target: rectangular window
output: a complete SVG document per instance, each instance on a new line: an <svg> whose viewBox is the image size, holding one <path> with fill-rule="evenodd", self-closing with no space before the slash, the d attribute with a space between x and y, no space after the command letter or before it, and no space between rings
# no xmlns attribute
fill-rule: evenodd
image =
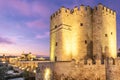
<svg viewBox="0 0 120 80"><path fill-rule="evenodd" d="M57 28L57 25L55 25L55 28Z"/></svg>
<svg viewBox="0 0 120 80"><path fill-rule="evenodd" d="M106 37L109 35L105 34L105 38Z"/></svg>
<svg viewBox="0 0 120 80"><path fill-rule="evenodd" d="M80 23L80 26L83 26L83 23Z"/></svg>
<svg viewBox="0 0 120 80"><path fill-rule="evenodd" d="M57 46L58 45L57 41L55 45Z"/></svg>
<svg viewBox="0 0 120 80"><path fill-rule="evenodd" d="M113 34L111 31L111 36Z"/></svg>
<svg viewBox="0 0 120 80"><path fill-rule="evenodd" d="M85 44L87 44L87 40L85 40Z"/></svg>

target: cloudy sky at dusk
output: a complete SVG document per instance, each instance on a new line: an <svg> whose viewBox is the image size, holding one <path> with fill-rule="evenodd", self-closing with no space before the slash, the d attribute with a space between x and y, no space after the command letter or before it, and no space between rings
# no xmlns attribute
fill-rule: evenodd
<svg viewBox="0 0 120 80"><path fill-rule="evenodd" d="M49 55L49 29L50 25L49 20L51 14L57 10L62 6L64 6L68 8L72 8L77 5L78 7L80 4L89 5L93 7L99 3L101 3L114 10L116 10L117 14L117 26L118 46L120 49L120 32L119 34L120 28L120 3L119 5L120 1L118 0L81 0L0 0L0 55L2 55L4 53L12 55L18 55L22 53L23 51L26 53L31 52L34 54L45 55Z"/></svg>

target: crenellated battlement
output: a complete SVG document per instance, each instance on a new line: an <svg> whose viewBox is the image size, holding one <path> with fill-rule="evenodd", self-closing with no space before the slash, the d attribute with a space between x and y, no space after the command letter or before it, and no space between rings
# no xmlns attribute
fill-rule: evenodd
<svg viewBox="0 0 120 80"><path fill-rule="evenodd" d="M108 14L115 15L116 15L116 12L113 10L109 8L108 8L100 3L101 4L99 4L93 8L92 8L89 6L80 5L79 7L77 6L76 5L73 9L65 8L63 5L61 8L51 15L51 19L52 19L59 15L60 16L62 14L66 14L66 13L71 15L72 14L77 13L75 12L79 12L79 14L83 13L87 13L85 12L90 13L92 10L94 14L95 13L97 12L98 13L102 12L103 14L107 13L108 16Z"/></svg>
<svg viewBox="0 0 120 80"><path fill-rule="evenodd" d="M107 16L108 14L115 15L116 15L116 12L113 10L101 4L98 4L98 6L95 6L93 9L94 12L98 12L98 13L102 11L103 14L107 13Z"/></svg>
<svg viewBox="0 0 120 80"><path fill-rule="evenodd" d="M60 16L62 14L66 14L66 13L71 15L72 14L77 13L75 12L79 12L80 15L80 13L84 13L89 12L87 13L91 12L92 8L90 6L86 6L82 5L80 7L76 6L72 9L66 8L63 6L61 8L51 15L51 20L57 16L59 15Z"/></svg>
<svg viewBox="0 0 120 80"><path fill-rule="evenodd" d="M62 13L66 13L70 14L70 9L69 8L65 8L63 5L61 8L51 15L51 19L52 19L61 14Z"/></svg>
<svg viewBox="0 0 120 80"><path fill-rule="evenodd" d="M53 58L55 59L55 55L56 55L57 62L58 61L65 61L73 59L80 60L78 59L82 59L86 56L90 58L95 57L101 58L100 57L102 52L104 57L107 53L105 53L106 47L110 49L109 50L110 54L106 56L112 57L116 57L116 49L116 44L115 40L116 34L115 29L116 25L116 17L115 19L116 14L113 10L101 4L98 4L98 5L93 8L92 8L89 6L79 5L81 6L76 6L72 9L67 8L63 6L58 10L51 16L51 32L52 30L56 30L56 32L55 33L51 33L51 36L54 37L53 42L51 39L52 48L54 48L50 50L52 51L51 53L55 54L54 56ZM112 42L114 46L111 46L107 44L111 44ZM75 48L73 47L69 47L71 46L75 46ZM61 27L58 28L59 24ZM71 41L66 41L69 39ZM96 64L94 61L92 62L95 64ZM82 45L83 47L79 46ZM70 29L68 28L71 27ZM97 54L100 53L101 53L101 54ZM64 58L67 57L66 59ZM93 49L92 47L93 45ZM109 40L110 39L112 40ZM113 49L115 50L112 50ZM62 53L64 54L61 54ZM70 54L72 55L69 55Z"/></svg>
<svg viewBox="0 0 120 80"><path fill-rule="evenodd" d="M73 14L77 12L79 12L80 15L82 12L82 14L85 13L90 13L92 9L90 8L92 7L82 5L79 7L75 6L71 11L72 15Z"/></svg>
<svg viewBox="0 0 120 80"><path fill-rule="evenodd" d="M92 59L84 60L77 61L73 60L71 61L72 65L78 66L82 65L87 66L87 65L91 65L95 66L99 65L103 66L101 65L107 65L105 64L113 66L112 65L118 66L116 65L120 65L120 59L116 58L117 59L112 58L108 58L108 59L101 60L97 60L93 61Z"/></svg>
<svg viewBox="0 0 120 80"><path fill-rule="evenodd" d="M104 12L114 15L116 15L116 12L115 11L104 6L102 10Z"/></svg>

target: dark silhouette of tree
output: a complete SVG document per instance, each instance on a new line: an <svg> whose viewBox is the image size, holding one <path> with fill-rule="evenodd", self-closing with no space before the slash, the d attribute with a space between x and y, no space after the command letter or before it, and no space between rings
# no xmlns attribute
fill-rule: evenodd
<svg viewBox="0 0 120 80"><path fill-rule="evenodd" d="M7 68L5 67L0 67L0 80L5 80L5 74L7 70Z"/></svg>

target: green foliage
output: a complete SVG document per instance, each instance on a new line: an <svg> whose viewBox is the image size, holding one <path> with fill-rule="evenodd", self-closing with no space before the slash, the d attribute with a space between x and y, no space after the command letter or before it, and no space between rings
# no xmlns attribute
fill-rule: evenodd
<svg viewBox="0 0 120 80"><path fill-rule="evenodd" d="M34 80L36 79L31 79L35 77L33 72L31 72L24 70L22 74L22 75L25 79L26 80Z"/></svg>
<svg viewBox="0 0 120 80"><path fill-rule="evenodd" d="M7 67L0 67L0 80L5 80L4 77L7 70Z"/></svg>
<svg viewBox="0 0 120 80"><path fill-rule="evenodd" d="M25 71L22 73L23 77L27 78L25 77L29 77L29 72L25 70Z"/></svg>

